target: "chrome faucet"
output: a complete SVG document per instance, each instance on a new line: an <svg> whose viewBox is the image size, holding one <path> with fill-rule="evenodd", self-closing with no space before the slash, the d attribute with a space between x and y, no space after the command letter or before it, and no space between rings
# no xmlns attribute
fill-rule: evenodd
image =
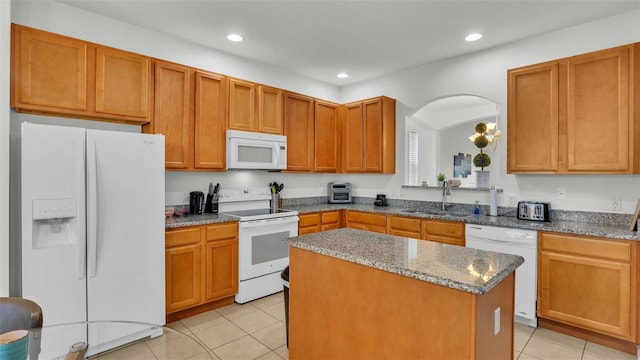
<svg viewBox="0 0 640 360"><path fill-rule="evenodd" d="M441 211L446 211L446 197L447 195L451 195L449 184L447 179L445 179L443 186L442 198Z"/></svg>

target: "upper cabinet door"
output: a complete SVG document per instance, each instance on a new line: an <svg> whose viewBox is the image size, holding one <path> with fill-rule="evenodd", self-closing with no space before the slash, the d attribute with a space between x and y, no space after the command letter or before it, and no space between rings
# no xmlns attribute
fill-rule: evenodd
<svg viewBox="0 0 640 360"><path fill-rule="evenodd" d="M189 104L190 94L190 68L183 66L160 61L155 61L155 70L154 127L154 133L161 133L165 135L165 165L167 169L186 169L193 165L192 145L192 121Z"/></svg>
<svg viewBox="0 0 640 360"><path fill-rule="evenodd" d="M630 155L632 151L633 136L631 127L633 110L631 67L631 58L632 46L626 46L596 52L568 59L567 72L568 87L567 92L567 172L596 171L628 172L631 170Z"/></svg>
<svg viewBox="0 0 640 360"><path fill-rule="evenodd" d="M247 131L255 131L256 127L255 111L256 105L255 98L256 88L255 84L235 79L229 79L229 109L228 128L231 129Z"/></svg>
<svg viewBox="0 0 640 360"><path fill-rule="evenodd" d="M226 125L227 82L224 76L197 71L195 75L195 106L194 137L195 157L194 168L199 169L224 170L226 161L225 133Z"/></svg>
<svg viewBox="0 0 640 360"><path fill-rule="evenodd" d="M265 86L258 86L258 126L257 131L264 133L283 134L283 101L282 90Z"/></svg>
<svg viewBox="0 0 640 360"><path fill-rule="evenodd" d="M314 151L314 99L306 96L290 93L285 93L284 100L284 131L287 138L287 170L296 171L312 171L313 167Z"/></svg>
<svg viewBox="0 0 640 360"><path fill-rule="evenodd" d="M316 100L315 103L315 129L314 133L315 137L315 150L314 171L321 172L336 172L338 167L337 159L338 157L338 133L337 110L337 105L332 103Z"/></svg>
<svg viewBox="0 0 640 360"><path fill-rule="evenodd" d="M383 132L382 98L378 98L363 102L364 139L364 165L363 170L366 172L382 172L382 155L383 148L382 144Z"/></svg>
<svg viewBox="0 0 640 360"><path fill-rule="evenodd" d="M363 168L363 154L364 136L362 114L362 102L344 105L343 112L343 154L343 170L346 172L361 172Z"/></svg>
<svg viewBox="0 0 640 360"><path fill-rule="evenodd" d="M150 59L143 56L110 48L98 47L96 51L96 112L137 117L147 119L149 118Z"/></svg>
<svg viewBox="0 0 640 360"><path fill-rule="evenodd" d="M14 53L12 79L12 106L20 108L25 106L30 109L47 111L53 109L87 111L87 88L88 48L87 44L81 41L45 32L19 26L14 24L12 28L14 39L12 53Z"/></svg>
<svg viewBox="0 0 640 360"><path fill-rule="evenodd" d="M508 161L507 172L556 172L559 168L558 157L559 137L559 62L539 64L508 71L508 102L507 153Z"/></svg>

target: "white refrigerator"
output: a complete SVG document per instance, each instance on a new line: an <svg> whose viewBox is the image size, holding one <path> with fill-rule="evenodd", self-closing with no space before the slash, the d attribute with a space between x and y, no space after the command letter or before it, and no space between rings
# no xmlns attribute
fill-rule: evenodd
<svg viewBox="0 0 640 360"><path fill-rule="evenodd" d="M35 301L43 308L44 327L59 324L82 322L138 322L161 325L165 323L164 220L164 136L23 123L21 137L21 262L18 269L12 268L12 276L20 276L21 296ZM60 338L43 333L41 358L50 358L66 353L74 342L88 342L90 354L120 345L158 331L150 326L141 326L132 334L132 326L112 324L92 333L89 326Z"/></svg>

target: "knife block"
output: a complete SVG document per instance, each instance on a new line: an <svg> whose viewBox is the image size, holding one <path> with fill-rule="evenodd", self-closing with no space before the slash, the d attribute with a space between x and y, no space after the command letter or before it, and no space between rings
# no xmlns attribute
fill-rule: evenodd
<svg viewBox="0 0 640 360"><path fill-rule="evenodd" d="M212 195L207 195L207 199L206 199L204 212L207 213L218 213L218 204L219 196L216 194Z"/></svg>

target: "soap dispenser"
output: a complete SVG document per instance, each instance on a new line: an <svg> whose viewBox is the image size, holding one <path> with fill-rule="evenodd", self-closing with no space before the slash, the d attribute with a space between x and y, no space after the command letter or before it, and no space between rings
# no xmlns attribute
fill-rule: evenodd
<svg viewBox="0 0 640 360"><path fill-rule="evenodd" d="M480 214L480 208L479 203L476 199L473 212L475 218L478 218Z"/></svg>

